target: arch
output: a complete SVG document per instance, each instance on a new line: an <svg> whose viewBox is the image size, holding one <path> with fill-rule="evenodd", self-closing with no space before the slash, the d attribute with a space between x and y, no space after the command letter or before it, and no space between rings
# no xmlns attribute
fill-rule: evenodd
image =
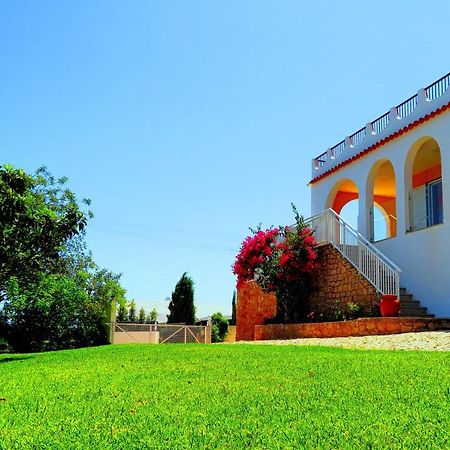
<svg viewBox="0 0 450 450"><path fill-rule="evenodd" d="M369 214L369 235L371 241L377 241L397 236L397 218L396 179L394 167L390 160L386 159L382 159L374 163L367 178L367 203Z"/></svg>
<svg viewBox="0 0 450 450"><path fill-rule="evenodd" d="M358 207L359 193L357 185L353 180L347 178L339 181L335 184L328 195L326 207L331 208L338 214L344 214L344 219L357 229L358 215Z"/></svg>
<svg viewBox="0 0 450 450"><path fill-rule="evenodd" d="M443 205L441 152L438 142L432 136L424 136L417 140L411 147L408 153L405 163L405 179L407 231L414 231L442 223L444 218Z"/></svg>
<svg viewBox="0 0 450 450"><path fill-rule="evenodd" d="M335 212L339 214L344 206L351 201L359 198L359 194L357 185L350 179L342 179L335 184L328 195L326 207L328 208L332 208Z"/></svg>

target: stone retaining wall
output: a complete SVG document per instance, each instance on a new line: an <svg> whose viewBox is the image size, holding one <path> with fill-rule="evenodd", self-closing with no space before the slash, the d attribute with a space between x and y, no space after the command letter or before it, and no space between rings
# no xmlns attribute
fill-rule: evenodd
<svg viewBox="0 0 450 450"><path fill-rule="evenodd" d="M255 325L254 340L266 340L308 338L342 337L375 335L394 334L423 331L450 330L450 319L417 318L403 317L392 317L388 318L364 318L348 321L298 324L283 324Z"/></svg>
<svg viewBox="0 0 450 450"><path fill-rule="evenodd" d="M349 310L349 305L359 305L362 310L366 310L367 316L373 315L371 311L378 309L380 297L376 290L355 268L339 251L330 244L318 247L318 257L319 267L315 276L314 282L315 288L309 299L310 311L314 313L316 320L320 320L321 315L327 320L339 319L335 315L333 318L333 311L341 310L345 312Z"/></svg>
<svg viewBox="0 0 450 450"><path fill-rule="evenodd" d="M316 274L314 282L315 288L309 300L310 311L314 313L316 319L332 316L337 309L345 311L350 303L359 305L364 309L373 308L373 304L378 305L379 297L375 289L333 246L329 244L319 247L318 252L319 269ZM254 340L254 325L261 325L276 314L276 298L274 294L265 294L254 281L246 283L238 289L236 340Z"/></svg>
<svg viewBox="0 0 450 450"><path fill-rule="evenodd" d="M236 316L236 340L254 340L254 333L255 325L264 324L266 319L275 316L276 312L276 298L274 294L265 294L258 285L254 281L250 281L239 287L237 296L238 296Z"/></svg>

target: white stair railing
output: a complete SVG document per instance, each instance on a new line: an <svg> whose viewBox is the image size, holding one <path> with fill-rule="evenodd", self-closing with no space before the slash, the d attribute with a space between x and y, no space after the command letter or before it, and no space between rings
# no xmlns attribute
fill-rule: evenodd
<svg viewBox="0 0 450 450"><path fill-rule="evenodd" d="M342 218L332 209L328 209L310 218L305 220L305 225L313 230L315 239L319 244L330 243L382 294L389 294L400 295L400 286L399 281L401 269Z"/></svg>

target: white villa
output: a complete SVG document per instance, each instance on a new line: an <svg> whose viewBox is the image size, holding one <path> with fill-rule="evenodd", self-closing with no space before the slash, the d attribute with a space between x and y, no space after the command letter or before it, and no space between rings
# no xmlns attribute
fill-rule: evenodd
<svg viewBox="0 0 450 450"><path fill-rule="evenodd" d="M312 222L319 239L331 241L382 294L405 294L404 288L432 314L439 317L450 317L450 88L450 74L448 74L374 120L312 160L311 196ZM339 216L344 207L352 201L358 203L357 231ZM319 233L327 233L325 238ZM379 226L380 218L383 226Z"/></svg>

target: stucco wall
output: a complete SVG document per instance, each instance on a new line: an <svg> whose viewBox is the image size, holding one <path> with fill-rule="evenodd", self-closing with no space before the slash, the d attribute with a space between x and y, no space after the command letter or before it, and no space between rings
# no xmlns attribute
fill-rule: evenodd
<svg viewBox="0 0 450 450"><path fill-rule="evenodd" d="M409 291L428 308L429 312L441 317L450 317L450 202L450 113L448 111L405 133L381 147L315 183L311 185L311 204L312 214L318 213L330 206L327 202L329 195L336 183L344 179L352 179L358 187L359 199L358 232L369 238L370 208L371 201L368 187L368 176L374 164L383 159L388 160L393 164L396 180L397 226L397 236L374 244L402 269L399 283ZM441 156L444 208L444 224L412 232L407 231L409 227L408 200L408 178L411 174L405 173L405 166L408 154L415 143L420 139L427 136L435 139L439 145Z"/></svg>
<svg viewBox="0 0 450 450"><path fill-rule="evenodd" d="M139 331L119 332L115 331L112 344L118 344L141 343L159 343L159 331Z"/></svg>

